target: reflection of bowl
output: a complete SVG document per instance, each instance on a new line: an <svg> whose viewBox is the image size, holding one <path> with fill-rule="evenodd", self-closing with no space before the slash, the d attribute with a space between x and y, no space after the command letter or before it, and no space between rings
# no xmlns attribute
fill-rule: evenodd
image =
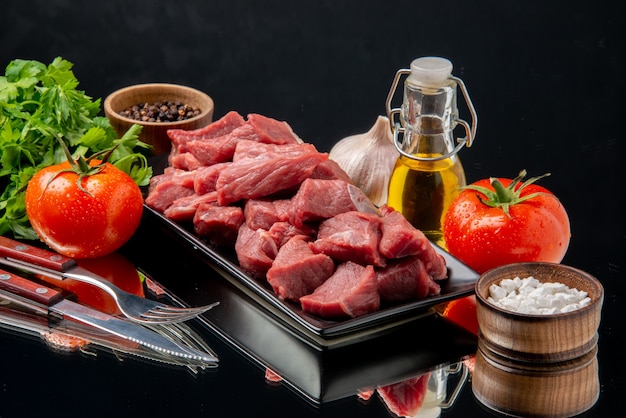
<svg viewBox="0 0 626 418"><path fill-rule="evenodd" d="M597 330L599 325L603 300L603 288L599 281L589 274L574 268L560 264L528 262L507 265L490 270L482 275L476 284L477 308L477 315L479 326L479 333L485 347L492 352L514 360L534 362L548 362L563 361L582 356L594 348L597 342ZM512 312L496 306L487 300L490 284L497 284L506 278L512 279L516 277L525 278L531 276L542 282L557 282L579 290L586 291L591 299L591 303L574 311L547 315L539 314L527 314Z"/></svg>
<svg viewBox="0 0 626 418"><path fill-rule="evenodd" d="M120 89L110 94L104 101L104 111L111 124L120 137L135 123L143 127L139 139L153 146L152 152L156 155L170 152L171 143L166 131L170 129L180 129L191 130L201 128L212 122L214 107L213 100L206 94L198 90L185 86L170 84L155 83L134 85ZM191 118L178 121L164 122L155 122L141 121L119 115L121 112L133 106L143 103L154 103L164 101L177 101L200 110L200 114Z"/></svg>
<svg viewBox="0 0 626 418"><path fill-rule="evenodd" d="M561 417L578 415L591 408L599 398L600 388L596 347L583 356L568 361L551 363L533 363L514 361L493 353L482 345L483 341L479 338L479 349L476 356L475 366L472 378L472 391L477 400L490 409L513 416L534 417Z"/></svg>

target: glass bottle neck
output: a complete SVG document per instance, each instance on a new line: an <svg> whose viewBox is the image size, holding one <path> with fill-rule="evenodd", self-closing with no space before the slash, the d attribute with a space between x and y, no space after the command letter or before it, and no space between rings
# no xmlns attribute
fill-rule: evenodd
<svg viewBox="0 0 626 418"><path fill-rule="evenodd" d="M425 87L409 83L405 84L403 104L401 110L401 121L405 131L402 147L405 152L412 155L426 156L430 157L449 154L455 147L453 133L458 117L458 112L456 104L456 84L453 80L449 80L444 85L437 87Z"/></svg>

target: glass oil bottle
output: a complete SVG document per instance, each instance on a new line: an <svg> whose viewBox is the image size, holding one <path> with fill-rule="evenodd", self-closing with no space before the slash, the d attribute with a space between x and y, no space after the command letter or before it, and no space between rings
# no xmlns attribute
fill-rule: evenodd
<svg viewBox="0 0 626 418"><path fill-rule="evenodd" d="M445 212L461 187L466 185L465 173L458 154L461 148L471 146L477 127L477 116L462 80L452 75L452 63L447 59L436 57L423 57L413 61L409 69L401 69L396 74L386 102L387 113L393 134L395 146L400 154L390 178L387 204L404 215L411 224L422 231L434 243L445 249L442 227ZM457 101L457 87L460 87L472 117L472 125L458 118ZM390 108L400 78L405 75L403 102L400 108ZM462 126L466 133L465 137L454 139L454 133L456 126ZM395 121L397 115L400 122Z"/></svg>

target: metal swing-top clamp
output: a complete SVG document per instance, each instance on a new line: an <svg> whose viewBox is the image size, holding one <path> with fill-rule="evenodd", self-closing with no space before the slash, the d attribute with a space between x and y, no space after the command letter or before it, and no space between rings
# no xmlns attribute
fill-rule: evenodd
<svg viewBox="0 0 626 418"><path fill-rule="evenodd" d="M401 154L411 159L425 161L435 161L447 159L458 153L463 146L471 147L476 133L478 118L466 88L462 80L452 75L452 63L447 59L436 57L423 57L414 60L411 64L410 69L402 69L397 71L386 101L386 108L390 126L393 133L395 147ZM449 129L450 136L458 123L466 130L466 136L456 139L456 146L446 154L440 156L430 157L418 156L407 152L403 148L407 128L404 126L410 125L415 114L419 114L423 111L427 113L426 117L436 117L441 120L441 124ZM456 86L459 86L472 117L472 123L471 127L465 120L458 119L456 104ZM401 108L391 108L391 103L401 77L408 74L405 87L403 104ZM422 98L441 96L439 106L435 110L438 115L429 114L431 109L421 109ZM394 119L396 115L405 123L402 124ZM399 142L399 133L403 133L403 142ZM409 103L416 97L415 103Z"/></svg>

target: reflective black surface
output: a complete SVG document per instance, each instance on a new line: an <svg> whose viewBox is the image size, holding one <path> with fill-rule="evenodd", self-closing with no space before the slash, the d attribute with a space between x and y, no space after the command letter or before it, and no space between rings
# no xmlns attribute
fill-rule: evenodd
<svg viewBox="0 0 626 418"><path fill-rule="evenodd" d="M524 167L530 175L553 174L540 183L559 196L570 216L573 237L564 262L599 277L606 290L599 342L600 399L584 417L621 417L621 401L626 384L623 354L626 350L624 317L626 230L619 199L625 190L626 170L623 162L626 56L623 5L618 1L544 3L446 0L438 2L289 1L122 1L84 2L65 0L4 3L0 15L0 61L3 67L14 57L48 62L59 55L73 62L81 88L94 97L105 97L109 92L129 84L158 81L181 83L206 91L216 102L216 117L234 109L243 114L256 112L289 122L297 134L326 152L342 137L366 131L384 111L384 103L395 72L421 55L447 56L454 64L453 74L464 80L480 119L475 145L460 154L469 181L492 176L514 177ZM350 396L316 406L288 386L266 384L261 359L252 360L210 330L201 329L222 360L219 368L194 377L184 371L101 355L97 358L53 352L39 340L0 331L0 417L86 415L95 416L339 416L384 417L391 416L377 397L364 402ZM160 281L184 293L198 289L198 298L211 298L206 284L215 273L188 255L172 239L156 237L148 225L123 251ZM427 326L391 340L403 350L388 348L390 357L432 346L436 332ZM467 384L456 402L443 416L492 416L474 398ZM333 361L339 366L328 366L330 377L357 379L362 358L346 354ZM408 355L408 369L417 369L419 363ZM303 367L319 364L315 355ZM165 261L163 253L180 254ZM293 375L300 362L294 362Z"/></svg>

